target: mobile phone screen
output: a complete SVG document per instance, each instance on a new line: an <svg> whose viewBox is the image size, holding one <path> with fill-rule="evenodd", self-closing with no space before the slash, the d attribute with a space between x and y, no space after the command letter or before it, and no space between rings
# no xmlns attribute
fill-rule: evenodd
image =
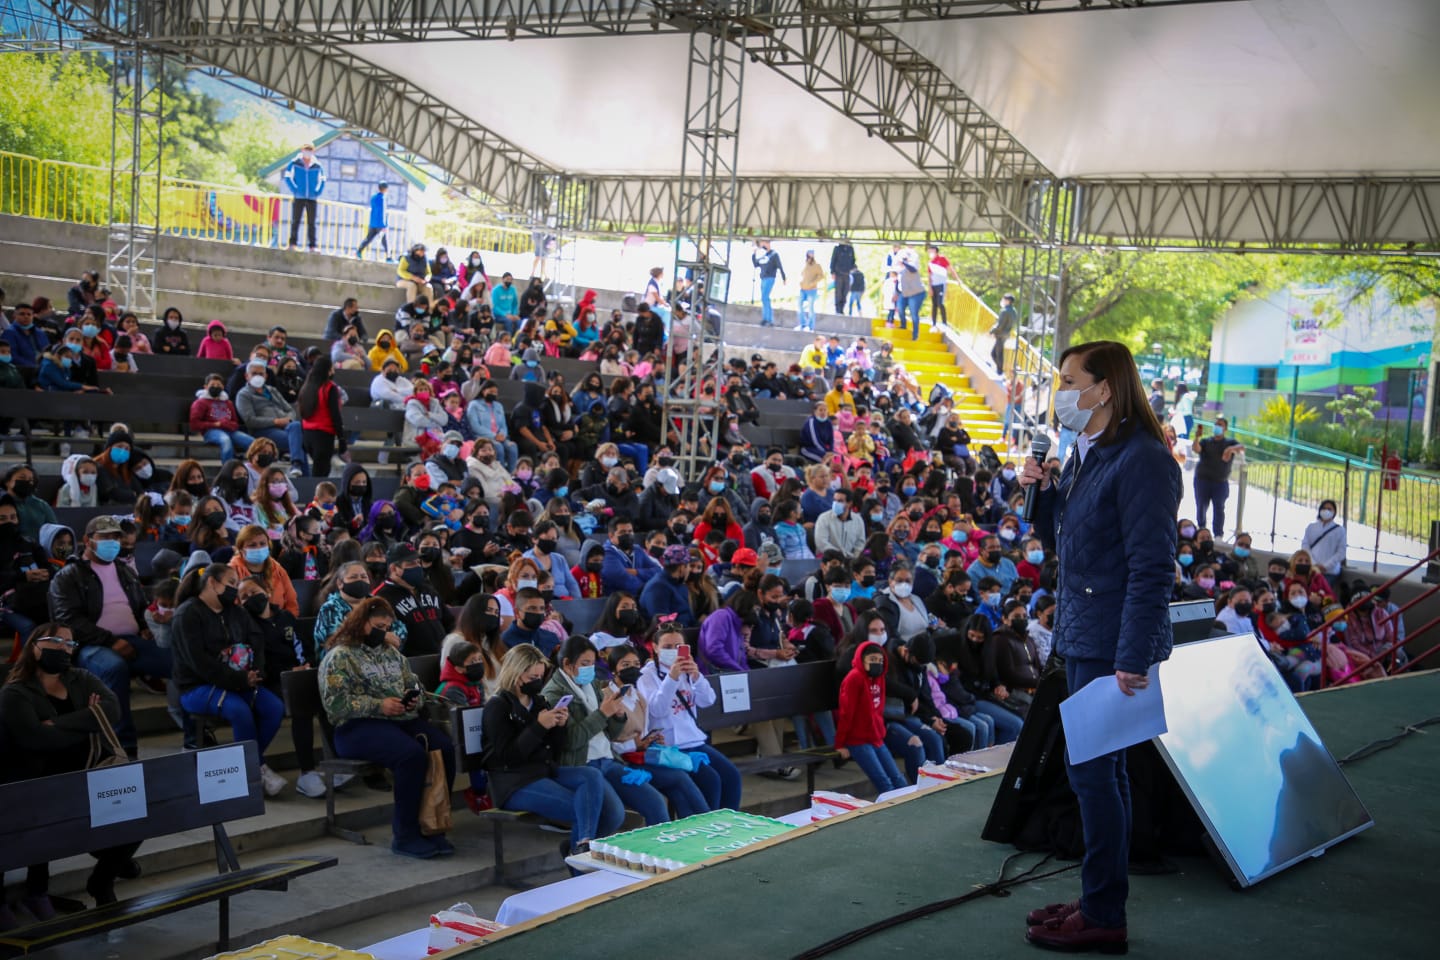
<svg viewBox="0 0 1440 960"><path fill-rule="evenodd" d="M555 709L567 708L573 698L573 695L565 695L555 705Z"/></svg>
<svg viewBox="0 0 1440 960"><path fill-rule="evenodd" d="M677 648L677 657L680 659L691 659L691 649L689 644L680 644Z"/></svg>

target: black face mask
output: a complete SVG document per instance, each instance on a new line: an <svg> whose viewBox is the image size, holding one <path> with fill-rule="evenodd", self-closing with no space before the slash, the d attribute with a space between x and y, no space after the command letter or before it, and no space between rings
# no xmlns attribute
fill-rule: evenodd
<svg viewBox="0 0 1440 960"><path fill-rule="evenodd" d="M366 581L350 581L341 585L340 590L343 595L354 600L361 600L370 595L371 591L370 581Z"/></svg>
<svg viewBox="0 0 1440 960"><path fill-rule="evenodd" d="M1011 627L1012 631L1021 636L1026 634L1028 627L1028 618L1024 617L1017 617L1011 621Z"/></svg>
<svg viewBox="0 0 1440 960"><path fill-rule="evenodd" d="M384 374L385 379L393 383L397 381L399 377L399 372L394 370L390 371L386 371Z"/></svg>
<svg viewBox="0 0 1440 960"><path fill-rule="evenodd" d="M269 601L268 597L264 594L256 594L247 599L243 604L243 608L251 615L258 618L262 616L265 611Z"/></svg>
<svg viewBox="0 0 1440 960"><path fill-rule="evenodd" d="M1295 564L1295 572L1298 577L1308 577L1312 569L1310 564Z"/></svg>
<svg viewBox="0 0 1440 960"><path fill-rule="evenodd" d="M1268 574L1268 579L1272 582L1278 584L1283 581L1285 574L1283 571L1270 571Z"/></svg>
<svg viewBox="0 0 1440 960"><path fill-rule="evenodd" d="M688 527L683 523L681 524L676 524L670 527L671 534L682 540L689 535Z"/></svg>
<svg viewBox="0 0 1440 960"><path fill-rule="evenodd" d="M352 499L359 500L363 500L366 496L368 492L368 486L353 486L349 488L349 494Z"/></svg>
<svg viewBox="0 0 1440 960"><path fill-rule="evenodd" d="M647 548L647 553L654 558L658 560L663 554L666 548L666 545L658 544Z"/></svg>
<svg viewBox="0 0 1440 960"><path fill-rule="evenodd" d="M873 575L866 575L860 578L860 582L863 587L872 587L876 581L876 577Z"/></svg>
<svg viewBox="0 0 1440 960"><path fill-rule="evenodd" d="M201 522L207 527L213 531L219 531L225 526L226 518L224 512L214 511L210 511L203 515Z"/></svg>
<svg viewBox="0 0 1440 960"><path fill-rule="evenodd" d="M369 573L374 577L384 577L388 571L388 565L383 561L371 561L366 563L366 567Z"/></svg>
<svg viewBox="0 0 1440 960"><path fill-rule="evenodd" d="M638 610L631 608L625 608L617 611L616 617L619 623L628 629L634 626L638 620Z"/></svg>
<svg viewBox="0 0 1440 960"><path fill-rule="evenodd" d="M27 498L33 494L35 490L35 485L32 481L26 480L16 480L13 485L13 494L16 498L21 499Z"/></svg>
<svg viewBox="0 0 1440 960"><path fill-rule="evenodd" d="M923 515L923 510L916 509L908 511L908 514L912 520L918 521Z"/></svg>
<svg viewBox="0 0 1440 960"><path fill-rule="evenodd" d="M530 611L521 615L521 622L524 629L533 631L539 628L544 621L545 617L543 612Z"/></svg>
<svg viewBox="0 0 1440 960"><path fill-rule="evenodd" d="M616 546L623 552L628 552L634 547L634 535L629 533L619 535L617 539Z"/></svg>
<svg viewBox="0 0 1440 960"><path fill-rule="evenodd" d="M525 682L520 685L520 692L532 699L539 696L544 687L544 678L537 678Z"/></svg>
<svg viewBox="0 0 1440 960"><path fill-rule="evenodd" d="M185 489L194 497L203 497L207 492L208 488L203 481L198 483L189 483L185 484Z"/></svg>
<svg viewBox="0 0 1440 960"><path fill-rule="evenodd" d="M758 522L762 525L769 525L771 521L772 517L771 513L766 511L761 511L757 516Z"/></svg>
<svg viewBox="0 0 1440 960"><path fill-rule="evenodd" d="M589 562L586 566L587 571L598 574L603 570L603 562Z"/></svg>
<svg viewBox="0 0 1440 960"><path fill-rule="evenodd" d="M1246 601L1235 603L1234 609L1237 614L1242 617L1249 617L1253 611L1253 603Z"/></svg>
<svg viewBox="0 0 1440 960"><path fill-rule="evenodd" d="M218 593L218 599L222 607L230 607L235 605L238 595L238 588L234 586L226 586Z"/></svg>
<svg viewBox="0 0 1440 960"><path fill-rule="evenodd" d="M924 529L919 532L918 541L927 543L938 542L941 538L941 532L937 530L928 529Z"/></svg>
<svg viewBox="0 0 1440 960"><path fill-rule="evenodd" d="M38 650L38 668L46 674L59 675L70 669L72 662L71 654L67 651L48 648Z"/></svg>
<svg viewBox="0 0 1440 960"><path fill-rule="evenodd" d="M485 665L482 663L472 663L464 666L463 671L467 680L473 684L477 684L484 680L485 674Z"/></svg>
<svg viewBox="0 0 1440 960"><path fill-rule="evenodd" d="M275 462L276 458L273 454L262 454L256 458L256 464L262 469L267 468Z"/></svg>
<svg viewBox="0 0 1440 960"><path fill-rule="evenodd" d="M884 673L884 666L883 662L866 664L866 673L873 678L880 678Z"/></svg>
<svg viewBox="0 0 1440 960"><path fill-rule="evenodd" d="M1279 607L1278 601L1271 601L1263 604L1261 609L1263 613L1268 615L1277 611Z"/></svg>
<svg viewBox="0 0 1440 960"><path fill-rule="evenodd" d="M487 613L481 615L479 619L479 628L487 634L492 632L498 628L500 620L498 616Z"/></svg>
<svg viewBox="0 0 1440 960"><path fill-rule="evenodd" d="M548 555L554 552L557 548L557 541L552 539L544 539L542 538L535 541L535 546L538 551L544 554Z"/></svg>
<svg viewBox="0 0 1440 960"><path fill-rule="evenodd" d="M219 386L210 386L207 390L208 395L213 398L219 398L223 392L223 388Z"/></svg>
<svg viewBox="0 0 1440 960"><path fill-rule="evenodd" d="M617 672L617 677L622 684L632 686L637 683L642 670L638 667L626 667Z"/></svg>
<svg viewBox="0 0 1440 960"><path fill-rule="evenodd" d="M986 564L992 567L997 566L1001 559L1001 555L1000 551L988 551L986 554Z"/></svg>
<svg viewBox="0 0 1440 960"><path fill-rule="evenodd" d="M435 547L427 547L421 549L418 553L419 558L422 563L428 565L437 562L441 557L441 552L439 548Z"/></svg>
<svg viewBox="0 0 1440 960"><path fill-rule="evenodd" d="M379 628L375 628L367 632L362 641L365 646L372 649L378 648L385 644L386 630Z"/></svg>
<svg viewBox="0 0 1440 960"><path fill-rule="evenodd" d="M12 539L18 538L19 534L19 524L15 522L7 522L0 525L0 541L4 541Z"/></svg>
<svg viewBox="0 0 1440 960"><path fill-rule="evenodd" d="M386 515L377 518L374 524L375 529L385 531L390 531L396 528L396 521L394 517Z"/></svg>

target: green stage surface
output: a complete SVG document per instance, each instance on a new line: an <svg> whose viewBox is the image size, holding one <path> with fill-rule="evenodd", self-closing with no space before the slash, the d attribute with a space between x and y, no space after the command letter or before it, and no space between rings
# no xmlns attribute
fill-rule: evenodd
<svg viewBox="0 0 1440 960"><path fill-rule="evenodd" d="M868 923L989 883L1013 849L978 839L999 780L993 777L933 792L819 828L722 862L594 903L568 915L528 925L466 953L494 960L501 958L663 956L694 958L786 958ZM1132 877L1129 917L1132 953L1183 960L1274 954L1284 959L1440 956L1440 725L1344 768L1376 822L1375 827L1242 893L1232 889L1218 864L1204 858L1182 858L1177 875ZM1023 917L1029 908L1078 896L1078 869L1056 877L1015 887L1009 897L987 896L878 934L831 955L846 958L953 956L976 958L1044 955L1023 941ZM1440 712L1440 673L1382 681L1306 696L1300 702L1336 758ZM1012 874L1041 859L1029 853L1012 864Z"/></svg>

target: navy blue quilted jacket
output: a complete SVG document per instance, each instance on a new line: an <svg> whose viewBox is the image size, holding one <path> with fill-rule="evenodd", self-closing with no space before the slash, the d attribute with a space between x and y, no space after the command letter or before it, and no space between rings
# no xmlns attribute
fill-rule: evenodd
<svg viewBox="0 0 1440 960"><path fill-rule="evenodd" d="M1165 447L1150 435L1140 431L1111 445L1091 447L1081 466L1077 449L1068 460L1057 485L1037 496L1034 528L1049 549L1055 550L1060 563L1054 635L1055 649L1064 657L1113 661L1116 670L1145 675L1151 665L1169 658L1173 642L1168 607L1174 574L1176 541L1175 522L1182 493L1180 469Z"/></svg>

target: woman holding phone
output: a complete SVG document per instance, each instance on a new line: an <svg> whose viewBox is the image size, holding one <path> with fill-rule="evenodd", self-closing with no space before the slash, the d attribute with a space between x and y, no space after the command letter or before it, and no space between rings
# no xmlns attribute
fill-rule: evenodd
<svg viewBox="0 0 1440 960"><path fill-rule="evenodd" d="M374 762L391 770L394 778L394 799L392 852L417 859L453 854L455 847L442 835L425 837L420 832L419 815L431 750L439 750L445 763L447 795L455 775L454 747L448 735L419 716L422 689L406 658L389 641L395 620L393 607L383 598L371 597L356 604L328 641L328 650L319 666L318 681L326 714L335 728L333 740L339 756Z"/></svg>
<svg viewBox="0 0 1440 960"><path fill-rule="evenodd" d="M712 747L697 722L698 710L712 705L716 698L714 690L701 674L680 627L672 622L659 627L655 637L656 659L645 663L636 684L648 707L648 729L663 734L665 743L687 752L705 754L710 762L700 764L690 774L711 810L739 810L741 799L741 774L724 754Z"/></svg>
<svg viewBox="0 0 1440 960"><path fill-rule="evenodd" d="M568 747L567 726L573 695L567 694L568 703L553 706L542 696L549 661L534 644L518 644L504 655L498 681L499 692L487 702L482 715L483 763L489 778L489 790L494 806L507 810L532 812L547 819L572 824L571 835L561 848L567 854L586 853L592 840L615 833L623 822L624 809L599 770L587 765L561 766Z"/></svg>

